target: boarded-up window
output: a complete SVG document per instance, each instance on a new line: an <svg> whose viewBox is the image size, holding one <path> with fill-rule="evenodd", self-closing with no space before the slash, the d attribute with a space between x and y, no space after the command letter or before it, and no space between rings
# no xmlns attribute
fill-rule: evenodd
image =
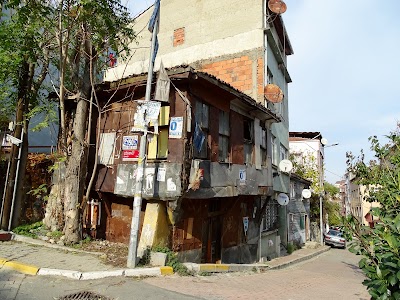
<svg viewBox="0 0 400 300"><path fill-rule="evenodd" d="M164 106L160 108L160 113L158 121L159 129L159 134L154 136L148 144L147 159L166 159L168 154L168 131L170 106ZM150 132L155 129L150 127L149 127ZM151 122L150 126L155 126Z"/></svg>
<svg viewBox="0 0 400 300"><path fill-rule="evenodd" d="M98 160L99 158L99 163L105 165L110 165L114 164L114 154L116 133L114 132L110 132L112 133L102 133L100 136L100 142L99 153Z"/></svg>
<svg viewBox="0 0 400 300"><path fill-rule="evenodd" d="M252 157L253 153L254 135L253 121L249 119L245 118L244 117L243 123L244 141L244 160L245 164L252 164L253 160Z"/></svg>
<svg viewBox="0 0 400 300"><path fill-rule="evenodd" d="M229 113L224 111L220 111L219 114L219 161L224 162L229 162L229 142L230 130Z"/></svg>

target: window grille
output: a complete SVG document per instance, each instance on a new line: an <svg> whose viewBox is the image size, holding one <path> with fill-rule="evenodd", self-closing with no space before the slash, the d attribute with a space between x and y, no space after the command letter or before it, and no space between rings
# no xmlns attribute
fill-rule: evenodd
<svg viewBox="0 0 400 300"><path fill-rule="evenodd" d="M266 206L264 217L262 223L262 230L265 231L269 231L278 228L279 217L278 210L278 203L274 200L269 200Z"/></svg>

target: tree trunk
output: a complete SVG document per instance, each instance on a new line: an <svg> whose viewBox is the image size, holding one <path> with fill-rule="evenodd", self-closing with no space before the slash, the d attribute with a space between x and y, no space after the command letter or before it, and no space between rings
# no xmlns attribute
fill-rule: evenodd
<svg viewBox="0 0 400 300"><path fill-rule="evenodd" d="M48 199L46 206L45 216L43 220L44 225L52 231L62 230L64 226L64 189L63 191L64 183L64 179L62 174L65 174L65 164L62 162L56 162L56 167L53 173L52 184L51 190Z"/></svg>
<svg viewBox="0 0 400 300"><path fill-rule="evenodd" d="M88 119L88 100L90 97L91 91L90 74L91 70L90 65L90 57L86 57L82 82L80 88L78 102L73 127L72 149L71 156L68 156L65 179L65 204L64 208L65 222L64 231L66 243L75 243L81 240L81 210L80 208L83 196L87 172L87 163L88 145L86 142L86 136Z"/></svg>
<svg viewBox="0 0 400 300"><path fill-rule="evenodd" d="M65 204L64 208L65 222L64 232L67 243L77 243L81 238L80 226L79 222L80 218L79 211L80 201L82 198L86 175L86 158L87 146L85 142L85 138L87 119L88 104L86 100L80 99L77 105L76 114L73 127L72 151L67 163L65 179Z"/></svg>

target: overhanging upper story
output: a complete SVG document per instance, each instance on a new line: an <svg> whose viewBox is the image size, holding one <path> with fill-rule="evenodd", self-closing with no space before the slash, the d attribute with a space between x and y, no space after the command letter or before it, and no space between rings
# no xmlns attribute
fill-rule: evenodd
<svg viewBox="0 0 400 300"><path fill-rule="evenodd" d="M272 182L270 125L280 121L279 117L267 108L247 95L209 74L182 66L168 71L171 84L169 101L162 103L158 120L158 134L148 141L146 155L147 161L144 175L143 198L169 200L181 197L196 198L229 197L240 195L269 195L272 191ZM131 198L135 192L135 180L137 173L137 162L139 154L141 132L135 129L135 121L138 117L138 101L144 99L146 74L142 74L119 81L103 85L100 95L103 104L108 102L109 96L114 95L101 117L99 162L100 166L95 190L107 192ZM154 125L150 124L149 133L156 131Z"/></svg>

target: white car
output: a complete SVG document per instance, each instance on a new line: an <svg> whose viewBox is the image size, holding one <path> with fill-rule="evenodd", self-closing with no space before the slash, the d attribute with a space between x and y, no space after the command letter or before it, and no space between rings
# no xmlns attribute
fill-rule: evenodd
<svg viewBox="0 0 400 300"><path fill-rule="evenodd" d="M326 245L328 245L340 247L344 249L346 248L346 240L343 236L343 234L341 231L337 230L330 229L324 236L324 240Z"/></svg>

